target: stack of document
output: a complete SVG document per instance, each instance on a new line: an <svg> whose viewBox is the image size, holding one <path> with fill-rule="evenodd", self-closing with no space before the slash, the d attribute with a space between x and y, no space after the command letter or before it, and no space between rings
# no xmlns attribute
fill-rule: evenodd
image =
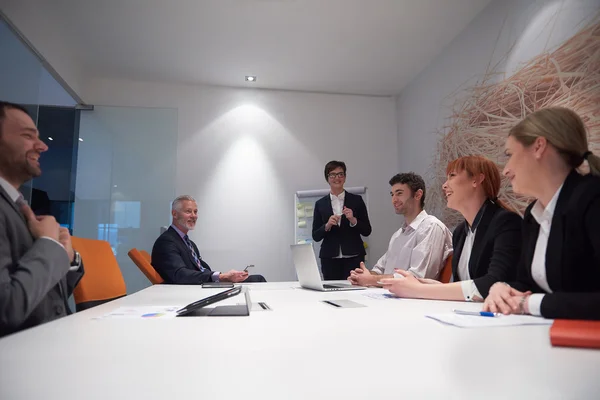
<svg viewBox="0 0 600 400"><path fill-rule="evenodd" d="M426 315L426 317L433 319L442 323L454 326L466 328L489 327L500 327L526 325L551 325L553 320L540 317L525 315L499 315L492 317L469 315L462 315L454 313L445 313L441 314L436 314Z"/></svg>
<svg viewBox="0 0 600 400"><path fill-rule="evenodd" d="M112 319L168 319L177 317L176 311L182 307L180 306L138 306L134 307L120 307L108 313L98 317L92 318L97 320Z"/></svg>

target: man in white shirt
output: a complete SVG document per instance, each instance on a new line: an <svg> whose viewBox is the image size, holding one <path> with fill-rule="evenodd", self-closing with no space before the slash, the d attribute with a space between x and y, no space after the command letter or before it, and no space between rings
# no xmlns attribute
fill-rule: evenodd
<svg viewBox="0 0 600 400"><path fill-rule="evenodd" d="M33 121L25 109L18 105L0 101L0 288L0 337L12 333L70 314L67 299L83 274L83 270L78 254L73 250L68 229L61 227L52 216L35 216L17 189L24 183L41 174L39 159L41 154L49 148L39 137L39 133Z"/></svg>
<svg viewBox="0 0 600 400"><path fill-rule="evenodd" d="M450 231L439 219L426 213L423 209L426 191L424 180L418 175L411 172L396 175L390 180L392 201L396 214L404 215L404 223L400 229L392 235L387 252L380 258L370 272L362 262L360 268L355 269L348 278L354 285L367 286L382 286L378 283L381 279L394 278L394 269L400 269L410 272L418 278L437 279L445 260L452 252L452 236Z"/></svg>

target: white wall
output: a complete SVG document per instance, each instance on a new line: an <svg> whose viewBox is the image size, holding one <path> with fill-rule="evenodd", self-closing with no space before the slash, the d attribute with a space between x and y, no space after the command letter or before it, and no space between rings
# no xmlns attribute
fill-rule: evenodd
<svg viewBox="0 0 600 400"><path fill-rule="evenodd" d="M432 162L439 136L435 133L442 130L451 112L450 108L455 98L453 94L481 79L487 70L497 65L496 69L510 76L520 64L529 60L543 51L559 44L570 37L581 27L582 20L597 15L600 10L600 0L506 0L492 2L411 84L405 88L397 99L397 117L399 144L399 169L404 170L411 169L418 173L425 174Z"/></svg>
<svg viewBox="0 0 600 400"><path fill-rule="evenodd" d="M369 203L373 232L370 238L372 260L378 258L386 249L390 236L398 227L400 219L395 217L389 198L389 178L397 172L397 140L393 99L385 98L185 86L101 79L92 81L83 94L91 104L102 105L148 107L170 107L179 109L176 184L178 194L190 194L197 198L199 205L199 225L191 236L198 245L203 257L214 269L226 270L252 263L257 266L254 272L264 274L268 280L295 280L289 247L294 241L294 191L327 187L323 172L324 164L331 159L343 159L348 165L347 186L367 186L369 190Z"/></svg>

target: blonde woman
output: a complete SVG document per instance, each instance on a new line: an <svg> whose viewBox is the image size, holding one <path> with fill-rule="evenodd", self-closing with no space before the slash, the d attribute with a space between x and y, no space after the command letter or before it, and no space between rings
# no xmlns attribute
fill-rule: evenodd
<svg viewBox="0 0 600 400"><path fill-rule="evenodd" d="M531 314L547 318L600 319L600 158L589 151L585 127L580 117L570 109L554 107L540 110L529 115L511 130L505 146L505 153L509 157L503 173L510 179L514 192L537 198L525 211L523 226L523 248L516 281L508 283L495 283L485 301L484 310L494 312ZM587 160L591 173L582 176L577 170Z"/></svg>

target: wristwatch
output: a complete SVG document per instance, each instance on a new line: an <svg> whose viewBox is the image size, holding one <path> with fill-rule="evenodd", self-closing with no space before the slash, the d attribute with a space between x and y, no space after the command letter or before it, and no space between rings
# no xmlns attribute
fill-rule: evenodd
<svg viewBox="0 0 600 400"><path fill-rule="evenodd" d="M519 308L520 314L525 314L525 303L527 300L528 296L522 296L519 303Z"/></svg>
<svg viewBox="0 0 600 400"><path fill-rule="evenodd" d="M79 266L81 263L81 258L80 254L76 251L74 251L74 257L70 265L73 266Z"/></svg>

